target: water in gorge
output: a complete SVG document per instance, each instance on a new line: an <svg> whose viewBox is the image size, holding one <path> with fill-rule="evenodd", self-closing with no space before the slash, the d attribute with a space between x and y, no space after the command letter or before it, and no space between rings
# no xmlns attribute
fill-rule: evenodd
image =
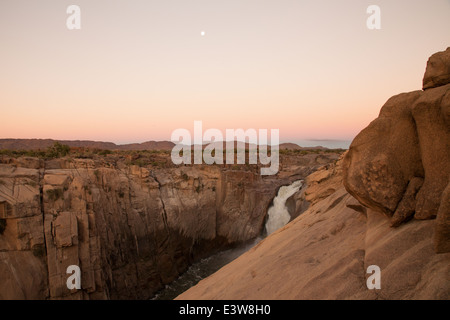
<svg viewBox="0 0 450 320"><path fill-rule="evenodd" d="M285 225L290 221L291 217L286 206L286 201L297 192L299 191L303 184L303 180L299 180L289 185L280 187L277 196L273 199L273 204L268 210L268 218L265 227L267 235L272 233Z"/></svg>
<svg viewBox="0 0 450 320"><path fill-rule="evenodd" d="M166 286L154 296L153 300L171 300L198 283L201 280L212 274L250 249L264 238L260 237L248 244L220 252L197 262L190 266L186 272L181 275L174 281ZM273 204L268 210L268 217L265 226L265 235L268 235L287 224L290 220L290 215L286 206L286 201L293 195L301 189L304 180L294 181L291 185L280 187L277 195L273 200Z"/></svg>
<svg viewBox="0 0 450 320"><path fill-rule="evenodd" d="M199 261L190 266L186 272L179 276L176 280L169 284L163 289L156 294L152 300L171 300L198 283L201 280L207 277L215 272L247 251L259 242L263 238L257 238L251 243L234 248L222 251Z"/></svg>

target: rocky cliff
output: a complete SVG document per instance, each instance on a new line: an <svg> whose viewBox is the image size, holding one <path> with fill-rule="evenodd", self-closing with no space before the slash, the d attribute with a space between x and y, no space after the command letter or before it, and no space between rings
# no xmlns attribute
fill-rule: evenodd
<svg viewBox="0 0 450 320"><path fill-rule="evenodd" d="M283 228L272 234L254 248L178 297L180 299L450 299L450 184L450 48L429 58L423 82L423 91L400 94L388 100L375 120L354 139L347 154L338 163L308 176L305 197L311 204L308 210ZM374 265L381 269L380 289L369 289L366 282L369 276L368 267Z"/></svg>
<svg viewBox="0 0 450 320"><path fill-rule="evenodd" d="M280 186L304 177L319 167L338 158L337 154L312 154L283 158L278 176L263 177L249 166L183 166L166 168L147 166L142 167L105 157L86 159L67 158L48 160L34 158L1 156L0 161L0 299L148 299L160 288L174 279L194 261L216 251L254 238L261 234L267 209ZM69 276L66 272L68 265L78 265L81 270L81 290L67 290L66 281Z"/></svg>

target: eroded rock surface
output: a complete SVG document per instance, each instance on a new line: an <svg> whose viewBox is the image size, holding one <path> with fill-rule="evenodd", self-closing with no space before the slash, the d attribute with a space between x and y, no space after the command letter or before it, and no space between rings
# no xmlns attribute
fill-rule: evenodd
<svg viewBox="0 0 450 320"><path fill-rule="evenodd" d="M423 81L423 88L424 90L444 85L450 83L450 47L444 52L439 52L431 56L428 61L426 70Z"/></svg>
<svg viewBox="0 0 450 320"><path fill-rule="evenodd" d="M440 214L439 221L447 221L450 211L446 209L446 201L443 192L449 186L450 165L450 47L446 51L437 53L430 57L424 77L424 90L400 94L389 99L382 108L378 117L354 139L344 162L344 184L349 193L366 206L392 217L392 225L397 226L413 218L422 220L435 218ZM436 229L436 251L446 251L449 246L445 243L450 241L448 234L441 226Z"/></svg>

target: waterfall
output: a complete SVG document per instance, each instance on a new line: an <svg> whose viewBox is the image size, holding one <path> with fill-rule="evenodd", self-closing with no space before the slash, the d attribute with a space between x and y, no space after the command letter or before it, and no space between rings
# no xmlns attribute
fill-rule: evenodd
<svg viewBox="0 0 450 320"><path fill-rule="evenodd" d="M241 246L220 252L207 258L201 260L189 267L189 269L170 284L166 285L166 287L155 295L152 300L172 300L180 294L196 284L200 281L218 270L257 244L263 237L258 237L251 242ZM290 221L290 215L286 207L286 201L302 187L303 180L293 182L290 186L282 186L279 190L277 195L273 201L273 205L268 210L268 219L265 226L266 232L268 235L286 224Z"/></svg>
<svg viewBox="0 0 450 320"><path fill-rule="evenodd" d="M299 191L303 184L303 180L299 180L294 182L288 186L282 186L279 190L277 196L273 199L273 204L268 210L268 218L265 227L267 234L268 235L287 224L290 220L291 217L286 206L286 201L293 195L298 191Z"/></svg>

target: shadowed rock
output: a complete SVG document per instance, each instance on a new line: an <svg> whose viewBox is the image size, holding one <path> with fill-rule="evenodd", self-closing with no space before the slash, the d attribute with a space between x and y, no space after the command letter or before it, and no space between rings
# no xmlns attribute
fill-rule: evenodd
<svg viewBox="0 0 450 320"><path fill-rule="evenodd" d="M435 237L434 241L435 247L436 252L441 253L450 252L450 213L450 182L444 191L442 195L441 204L437 216Z"/></svg>

